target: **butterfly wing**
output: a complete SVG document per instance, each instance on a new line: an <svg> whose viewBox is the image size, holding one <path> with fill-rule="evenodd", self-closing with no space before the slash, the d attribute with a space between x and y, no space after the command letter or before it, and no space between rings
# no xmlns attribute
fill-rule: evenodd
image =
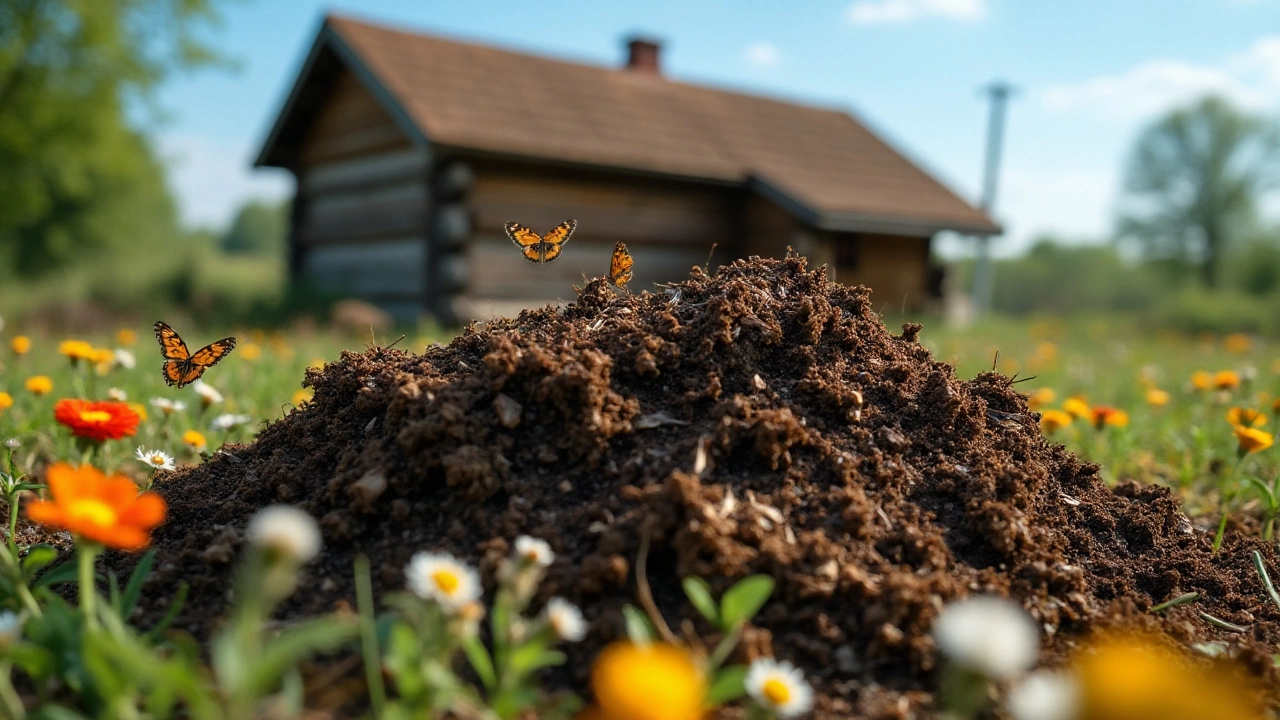
<svg viewBox="0 0 1280 720"><path fill-rule="evenodd" d="M510 238L521 250L522 255L531 262L543 262L540 254L541 236L532 230L515 222L509 222L503 227Z"/></svg>
<svg viewBox="0 0 1280 720"><path fill-rule="evenodd" d="M168 386L173 387L182 387L187 383L183 381L183 377L188 374L191 363L187 360L181 360L171 359L165 361L162 366L162 376Z"/></svg>
<svg viewBox="0 0 1280 720"><path fill-rule="evenodd" d="M188 358L177 385L181 387L198 379L205 370L215 365L233 350L236 344L235 337L227 337L202 348Z"/></svg>
<svg viewBox="0 0 1280 720"><path fill-rule="evenodd" d="M549 262L561 254L563 245L567 242L572 234L576 229L576 220L569 219L558 225L542 237L543 249L543 258L540 262Z"/></svg>
<svg viewBox="0 0 1280 720"><path fill-rule="evenodd" d="M610 267L609 280L617 287L624 287L633 277L633 259L623 242L619 241L615 246L611 260Z"/></svg>
<svg viewBox="0 0 1280 720"><path fill-rule="evenodd" d="M154 331L163 356L167 360L185 361L190 355L186 345L177 333L166 323L157 321L154 326Z"/></svg>

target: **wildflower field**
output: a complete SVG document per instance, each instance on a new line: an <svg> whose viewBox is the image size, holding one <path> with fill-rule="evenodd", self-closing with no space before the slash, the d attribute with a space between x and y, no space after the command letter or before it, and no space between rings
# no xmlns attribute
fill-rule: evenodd
<svg viewBox="0 0 1280 720"><path fill-rule="evenodd" d="M67 338L9 324L0 343L0 492L11 510L0 560L0 713L5 717L518 717L677 720L710 716L722 706L751 717L989 716L994 711L1021 720L1261 716L1275 671L1258 667L1258 654L1280 631L1265 628L1280 606L1267 572L1280 500L1280 468L1271 448L1280 400L1280 346L1258 337L1153 335L1119 321L993 321L959 331L933 324L890 338L857 295L824 288L862 333L837 376L857 379L857 390L841 389L813 371L793 377L763 351L751 350L752 366L719 365L706 391L640 390L632 407L579 383L644 387L698 347L628 339L661 323L660 310L694 328L712 297L734 297L732 282L761 277L793 289L815 281L802 268L769 265L714 280L696 277L672 295L622 298L590 285L574 317L545 314L468 330L455 346L426 348L440 338L415 337L391 351L330 335L182 329L191 348L233 334L238 347L199 381L181 389L166 387L149 323ZM1101 481L1169 487L1192 523L1183 543L1202 565L1218 556L1239 586L1216 598L1189 576L1104 591L1069 563L1049 569L1035 547L996 547L1016 570L1007 581L971 559L990 551L926 539L943 504L894 485L894 474L917 477L913 443L949 447L940 430L909 421L871 369L938 406L964 402L953 423L986 423L970 434L997 440L931 469L961 497L979 497L969 467L1000 475L1009 455L1083 480L1017 489L1012 505L1069 504L1132 521L1109 502L1165 508L1159 494L1086 485L1092 471L1053 447L1057 443L1101 467ZM303 436L335 446L314 492L282 480L254 512L229 520L224 506L200 507L212 483L260 472ZM796 345L841 346L804 335L814 308L781 293L741 316L760 340L716 335L723 342L787 348L768 338L772 322ZM576 445L521 446L524 437L562 420L564 397L584 408L567 426L613 439ZM406 457L368 467L341 453L347 426ZM1113 632L1088 631L1108 596L1151 599L1112 618ZM577 355L549 329L577 322L564 338L620 327ZM965 528L1011 526L988 505L975 506ZM223 573L229 584L201 590L191 557ZM955 369L956 379L906 380L941 377L912 347L915 342ZM854 448L817 458L817 432ZM659 396L707 412L707 422L668 406L651 407ZM878 459L850 475L836 466L861 453ZM819 476L854 478L865 487L830 490ZM779 410L776 389L787 382L801 399ZM590 488L593 475L619 476L618 487ZM220 618L190 618L214 602L223 604ZM550 516L540 492L575 515ZM805 639L809 622L836 652ZM333 438L315 436L326 415L334 416ZM1222 659L1250 657L1248 677ZM1153 619L1166 617L1196 629L1173 631ZM355 500L324 513L335 494ZM837 314L820 334L840 335ZM415 495L410 482L441 485ZM834 515L811 514L830 501Z"/></svg>

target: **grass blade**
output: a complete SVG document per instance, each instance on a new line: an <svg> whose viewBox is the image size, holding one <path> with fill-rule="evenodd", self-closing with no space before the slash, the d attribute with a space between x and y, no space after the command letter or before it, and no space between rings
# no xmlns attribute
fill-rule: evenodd
<svg viewBox="0 0 1280 720"><path fill-rule="evenodd" d="M1255 567L1273 603L1280 609L1280 592L1278 592L1271 580L1267 571L1261 554L1257 549L1252 552Z"/></svg>
<svg viewBox="0 0 1280 720"><path fill-rule="evenodd" d="M1199 593L1195 592L1189 592L1154 606L1149 609L1148 613L1158 613L1170 608L1190 603L1199 599Z"/></svg>

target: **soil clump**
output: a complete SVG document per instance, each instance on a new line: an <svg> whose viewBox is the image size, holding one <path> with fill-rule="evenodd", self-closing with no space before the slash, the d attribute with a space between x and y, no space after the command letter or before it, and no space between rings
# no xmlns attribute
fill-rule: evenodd
<svg viewBox="0 0 1280 720"><path fill-rule="evenodd" d="M1158 629L1181 643L1225 640L1258 673L1270 673L1269 649L1280 640L1280 611L1265 602L1249 554L1256 546L1275 569L1274 552L1235 533L1215 556L1206 531L1187 518L1166 488L1128 484L1108 489L1092 466L1045 439L1016 384L993 372L962 382L918 342L918 324L892 336L874 313L866 289L836 285L795 257L734 262L710 276L701 269L657 293L624 294L594 279L571 305L523 312L517 319L472 324L452 342L418 354L389 348L348 354L305 377L315 400L269 426L251 444L226 447L202 465L170 474L157 485L170 504L170 517L154 536L158 558L140 609L144 625L162 616L178 582L190 583L190 596L175 626L205 637L222 611L247 520L259 507L294 503L320 519L326 547L280 615L283 620L354 605L353 557L370 556L376 594L404 589L403 568L417 550L445 550L478 565L487 580L519 534L544 537L557 554L541 596L560 595L582 606L590 625L588 640L569 649L571 667L552 681L583 688L591 660L603 644L622 635L621 606L635 601L634 562L644 533L652 539L647 576L667 620L697 617L680 592L680 577L698 574L720 591L749 573L776 577L777 590L744 642L743 657L766 653L799 665L817 689L816 717L884 718L931 714L939 659L929 631L940 607L977 592L1012 596L1044 626L1049 657L1065 652L1092 627L1122 624ZM1201 602L1150 616L1148 607L1186 592L1200 592ZM1196 617L1197 609L1250 628L1243 636L1211 626Z"/></svg>

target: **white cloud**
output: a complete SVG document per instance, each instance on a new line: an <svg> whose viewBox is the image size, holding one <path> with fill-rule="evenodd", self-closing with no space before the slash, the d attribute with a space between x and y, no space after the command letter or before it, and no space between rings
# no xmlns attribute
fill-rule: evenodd
<svg viewBox="0 0 1280 720"><path fill-rule="evenodd" d="M849 8L846 14L847 21L855 25L872 24L905 23L931 17L937 17L955 20L972 21L980 19L986 14L986 0L857 0Z"/></svg>
<svg viewBox="0 0 1280 720"><path fill-rule="evenodd" d="M778 65L782 59L778 48L770 43L761 41L754 43L747 48L745 55L747 62L753 65L765 67L770 67Z"/></svg>
<svg viewBox="0 0 1280 720"><path fill-rule="evenodd" d="M292 189L292 177L285 171L274 169L256 169L250 168L257 148L244 141L227 142L199 135L161 134L158 141L159 153L168 170L168 183L178 202L182 223L188 227L203 226L221 229L229 224L242 203L251 199L279 200L289 196Z"/></svg>
<svg viewBox="0 0 1280 720"><path fill-rule="evenodd" d="M1198 64L1172 59L1159 59L1142 63L1124 72L1046 88L1038 93L1040 102L1051 111L1069 112L1080 111L1127 119L1149 116L1192 101L1208 93L1221 94L1243 107L1260 111L1280 105L1280 35L1260 39L1244 52L1211 64Z"/></svg>

